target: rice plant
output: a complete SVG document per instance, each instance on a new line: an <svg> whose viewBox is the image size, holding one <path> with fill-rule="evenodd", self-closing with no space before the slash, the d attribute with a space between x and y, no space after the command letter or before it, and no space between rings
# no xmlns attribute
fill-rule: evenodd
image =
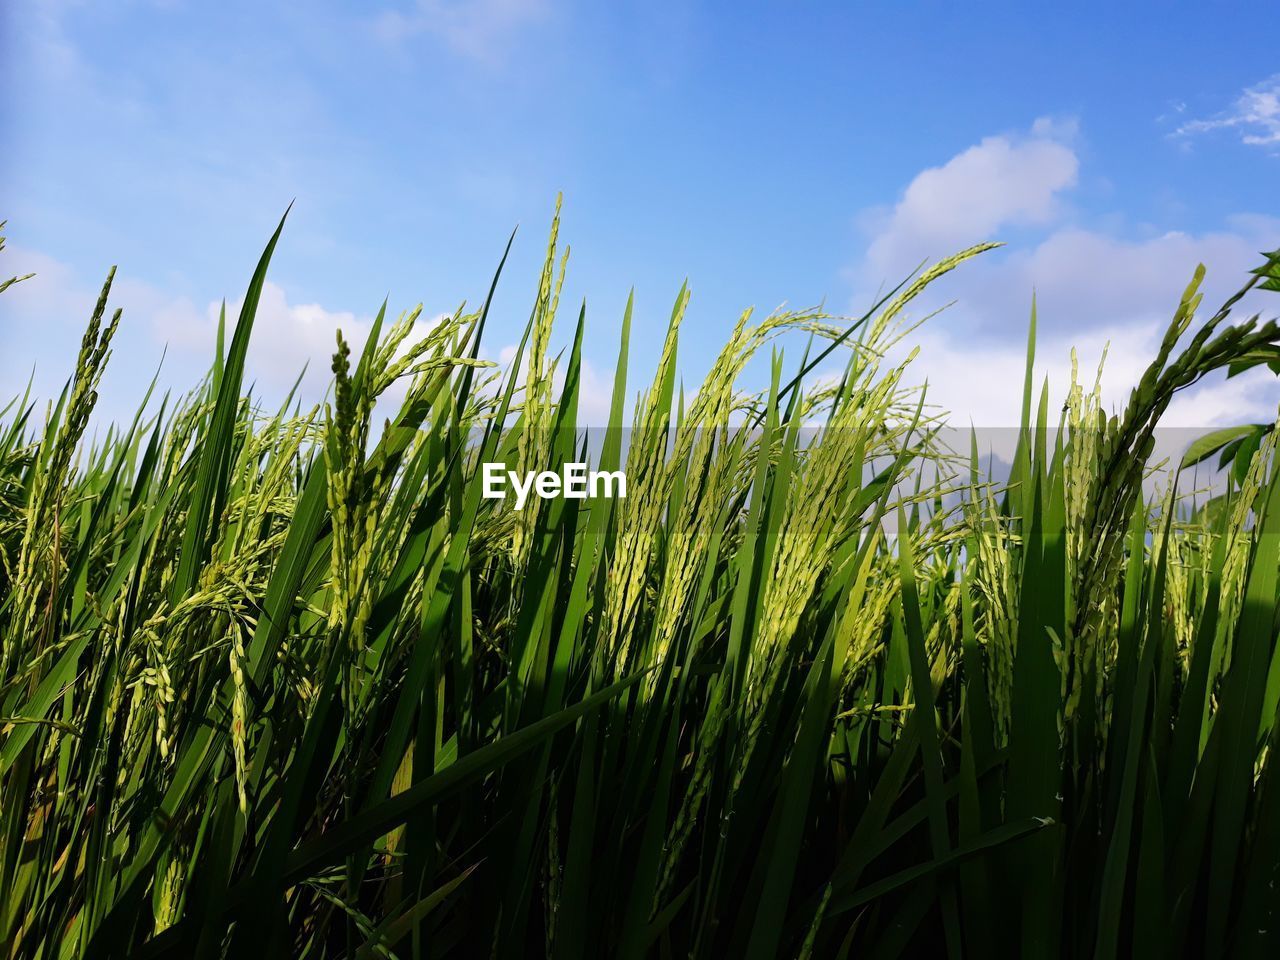
<svg viewBox="0 0 1280 960"><path fill-rule="evenodd" d="M391 321L382 308L358 357L339 334L327 404L266 409L243 383L257 305L283 220L254 270L238 319L223 323L208 375L185 396L157 398L94 444L85 437L121 314L111 310L109 273L64 392L47 407L19 396L0 415L0 937L6 957L511 957L1274 956L1280 944L1280 784L1274 760L1280 705L1280 474L1270 426L1217 431L1188 450L1187 466L1217 456L1227 477L1213 497L1147 483L1154 432L1173 395L1212 373L1280 362L1280 327L1235 313L1245 291L1280 289L1280 256L1271 254L1238 295L1205 317L1195 273L1156 356L1121 414L1106 416L1096 388L1073 384L1057 423L1032 389L1033 348L1012 475L999 481L942 441L943 423L888 350L913 328L908 309L932 281L993 246L974 246L907 279L859 319L805 311L741 316L696 393L678 387L679 336L689 291L678 293L653 377L631 397L627 305L607 425L579 423L585 311L579 311L567 357L549 353L567 259L554 225L524 339L505 370L481 359L492 294L421 332L418 307ZM482 495L484 463L523 473L580 462L626 475L626 498L499 500ZM768 388L743 390L745 365L768 348ZM398 410L384 410L393 383L406 388ZM842 360L836 382L815 375Z"/></svg>

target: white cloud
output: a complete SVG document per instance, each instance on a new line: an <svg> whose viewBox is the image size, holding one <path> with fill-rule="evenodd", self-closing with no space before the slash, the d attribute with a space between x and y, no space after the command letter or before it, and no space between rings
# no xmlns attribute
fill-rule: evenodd
<svg viewBox="0 0 1280 960"><path fill-rule="evenodd" d="M269 281L264 284L256 314L246 367L249 378L272 390L288 388L306 368L304 386L309 399L316 399L329 380L332 357L336 349L336 332L340 329L356 355L372 327L372 319L349 311L331 311L316 303L291 304L281 287ZM166 306L149 310L154 336L176 348L196 350L211 357L221 303L209 303L201 317L182 302L171 302ZM234 328L243 300L227 303L227 337Z"/></svg>
<svg viewBox="0 0 1280 960"><path fill-rule="evenodd" d="M1069 143L1076 130L1073 121L1037 120L1028 136L990 136L939 166L925 170L913 179L892 212L881 222L867 251L867 265L878 279L889 279L917 265L922 257L938 258L970 244L993 237L999 229L1009 225L1032 225L1050 222L1059 212L1059 194L1076 183L1079 163Z"/></svg>
<svg viewBox="0 0 1280 960"><path fill-rule="evenodd" d="M581 358L577 422L580 427L593 428L607 425L612 400L613 384L612 373L601 373L588 358ZM528 352L522 356L520 368L513 372L511 368L518 348L516 343L508 343L493 353L482 348L481 356L496 363L503 376L503 385L512 374L516 377L518 390L523 388L528 368ZM556 365L552 381L552 394L557 401L565 388L565 365L568 361L567 351ZM491 389L498 391L500 386L495 383ZM626 409L624 416L631 411Z"/></svg>
<svg viewBox="0 0 1280 960"><path fill-rule="evenodd" d="M613 381L612 375L601 374L585 357L582 362L579 392L578 423L586 428L608 426L610 408L612 403ZM624 418L631 411L624 409Z"/></svg>
<svg viewBox="0 0 1280 960"><path fill-rule="evenodd" d="M1214 118L1190 121L1177 128L1176 134L1185 136L1205 133L1223 129L1238 130L1242 144L1269 146L1280 144L1280 72L1242 91L1230 109Z"/></svg>
<svg viewBox="0 0 1280 960"><path fill-rule="evenodd" d="M994 455L998 473L1011 462L1017 446L1025 377L1025 343L974 343L941 328L924 328L910 341L921 349L908 369L903 385L914 387L927 386L926 414L950 414L939 439L957 454L968 455L973 428L983 462ZM1071 379L1071 349L1076 347L1078 358L1077 378L1084 390L1091 391L1105 347L1106 359L1101 378L1102 409L1109 415L1124 413L1132 388L1155 355L1164 327L1157 325L1106 328L1080 336L1057 335L1038 339L1032 382L1032 414L1035 418L1043 388L1048 385L1048 420L1051 431L1057 428ZM1280 380L1262 367L1228 380L1221 375L1176 395L1160 420L1148 466L1177 464L1191 443L1209 429L1242 423L1275 421L1280 394ZM1148 487L1151 495L1168 479L1163 472ZM905 344L889 359L904 360Z"/></svg>
<svg viewBox="0 0 1280 960"><path fill-rule="evenodd" d="M258 394L271 401L281 397L306 370L297 395L304 405L321 401L330 385L332 377L332 359L337 347L336 333L340 330L350 347L353 367L357 360L373 327L373 317L346 311L332 311L317 303L290 303L283 289L269 281L264 284L257 310L246 365L246 385L253 383ZM196 323L181 303L171 303L168 311L152 310L154 332L169 342L197 352L201 358L211 357L221 303L210 303ZM411 379L407 375L386 389L378 401L378 416L390 415L399 409L407 394ZM396 355L403 355L410 347L448 317L444 313L421 315L415 323L413 333L400 345ZM243 300L226 304L227 336L232 334ZM383 324L383 337L400 315L389 308Z"/></svg>
<svg viewBox="0 0 1280 960"><path fill-rule="evenodd" d="M1037 299L1039 336L1035 390L1048 375L1055 415L1070 382L1070 347L1079 347L1082 380L1089 386L1104 345L1110 344L1103 380L1105 405L1122 410L1130 389L1147 366L1197 263L1208 267L1201 316L1206 316L1247 279L1247 271L1262 262L1259 252L1280 246L1280 219L1256 214L1233 216L1220 229L1195 233L1135 229L1130 236L1073 223L1066 203L1078 177L1079 160L1071 144L1075 125L1038 121L1027 135L990 137L913 179L889 217L882 217L867 241L865 265L851 272L859 286L854 312L858 312L881 282L895 283L924 258L934 259L985 239L999 239L1010 228L1032 226L1029 239L966 263L938 283L913 311L917 317L953 298L957 306L932 320L909 340L922 348L908 378L916 385L928 379L930 401L953 415L952 424L997 430L1016 426L1021 407L1029 310L1033 291ZM1171 427L1201 427L1248 419L1271 419L1280 390L1275 377L1265 372L1205 384L1177 397L1164 422ZM1280 304L1272 295L1253 296L1238 307L1237 318L1256 310L1273 315Z"/></svg>
<svg viewBox="0 0 1280 960"><path fill-rule="evenodd" d="M1277 377L1264 367L1260 367L1231 379L1217 379L1192 391L1180 393L1172 402L1161 424L1173 428L1196 428L1208 426L1223 426L1255 421L1274 421L1277 414L1277 400L1280 396L1277 390Z"/></svg>
<svg viewBox="0 0 1280 960"><path fill-rule="evenodd" d="M214 301L200 307L190 297L173 294L120 271L112 286L109 308L124 311L102 393L108 420L130 416L143 388L159 368L162 385L181 391L191 388L212 361L221 302ZM74 363L80 340L98 294L100 280L82 278L67 265L40 252L8 246L0 257L5 276L35 272L35 276L8 289L0 298L0 380L19 390L34 368L36 394L42 398L55 397ZM246 378L269 405L281 398L306 367L301 396L305 403L319 401L327 387L339 327L357 356L371 330L372 317L329 309L317 303L292 303L281 286L267 281L260 297L246 365ZM227 337L233 332L242 300L227 303ZM422 317L415 332L422 333L439 321L440 317Z"/></svg>
<svg viewBox="0 0 1280 960"><path fill-rule="evenodd" d="M434 35L448 45L454 52L477 60L492 61L498 50L512 34L546 16L549 8L546 0L417 0L409 11L385 10L374 21L375 30L385 41L396 42L422 34Z"/></svg>
<svg viewBox="0 0 1280 960"><path fill-rule="evenodd" d="M0 404L8 402L10 393L17 392L34 372L34 390L42 399L55 396L64 379L72 373L81 338L97 298L97 290L82 282L67 265L43 253L18 246L7 245L0 255L0 272L5 279L14 275L35 275L8 288L0 297L0 380L8 388Z"/></svg>
<svg viewBox="0 0 1280 960"><path fill-rule="evenodd" d="M75 295L76 280L70 268L58 260L40 252L6 242L0 257L0 273L7 279L12 276L35 275L7 289L0 301L0 305L12 309L14 317L30 309L40 303L51 313L60 313L80 305L80 298Z"/></svg>
<svg viewBox="0 0 1280 960"><path fill-rule="evenodd" d="M1021 339L1008 338L998 343L974 342L938 326L924 328L912 340L921 350L911 367L907 382L928 384L928 402L955 413L953 426L997 429L1018 426L1025 376L1025 327ZM1081 380L1090 386L1104 347L1109 349L1104 375L1104 401L1111 405L1123 400L1125 388L1140 375L1145 348L1156 338L1154 327L1135 330L1114 329L1076 337L1055 336L1038 338L1033 386L1035 403L1046 376L1050 384L1050 403L1060 407L1070 380L1071 349L1074 344L1079 356Z"/></svg>
<svg viewBox="0 0 1280 960"><path fill-rule="evenodd" d="M1025 341L973 342L940 327L924 327L910 341L921 349L910 367L907 382L916 385L928 382L928 402L938 408L960 414L952 417L952 426L991 429L1016 427L1021 409L1026 364ZM1075 347L1079 362L1078 377L1085 390L1091 389L1105 348L1106 358L1101 381L1103 408L1109 413L1121 413L1129 400L1129 392L1154 357L1165 328L1164 324L1117 325L1076 335L1060 334L1038 337L1033 378L1033 405L1038 402L1043 384L1048 381L1051 419L1056 417L1071 382L1071 350ZM1203 428L1254 419L1273 419L1280 388L1275 377L1263 368L1232 379L1217 378L1192 391L1176 395L1161 425L1171 428Z"/></svg>
<svg viewBox="0 0 1280 960"><path fill-rule="evenodd" d="M1036 293L1043 328L1052 331L1089 331L1122 325L1166 323L1198 264L1205 264L1207 273L1204 285L1206 309L1216 305L1244 284L1246 272L1262 262L1259 251L1273 248L1280 239L1280 219L1252 216L1233 218L1221 229L1197 233L1171 232L1133 239L1072 225L1054 227L1039 240L1022 247L994 252L962 266L944 282L948 295L960 298L960 311L979 335L1008 334L1010 327L1024 325L1032 292Z"/></svg>

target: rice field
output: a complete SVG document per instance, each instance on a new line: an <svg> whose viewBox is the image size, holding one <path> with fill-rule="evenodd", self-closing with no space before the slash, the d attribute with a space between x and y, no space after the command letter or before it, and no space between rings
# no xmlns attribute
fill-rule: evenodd
<svg viewBox="0 0 1280 960"><path fill-rule="evenodd" d="M1280 326L1200 299L1202 270L1171 285L1169 331L1123 411L1105 412L1096 386L1074 383L1060 412L1034 382L1034 317L1016 453L1007 477L989 475L978 441L959 451L891 348L913 330L912 303L935 279L988 250L986 243L921 270L856 319L805 311L741 317L697 391L678 386L679 334L689 292L677 296L656 370L630 370L627 307L607 424L580 423L581 357L590 322L558 310L565 261L554 227L519 353L504 369L481 359L491 294L424 330L416 311L379 319L359 354L338 337L327 404L265 407L245 390L244 365L278 229L252 275L239 317L226 317L207 377L183 396L159 398L93 443L87 430L118 324L108 276L61 397L16 396L0 416L0 943L8 958L431 957L1271 957L1280 949L1280 725L1280 470L1270 425L1216 432L1193 445L1185 460L1223 469L1213 494L1146 482L1155 433L1174 394L1209 375L1280 362ZM626 497L513 501L483 496L484 463L522 475L579 462L626 476ZM1280 290L1280 254L1271 254L1240 290ZM743 368L768 352L768 388L745 390ZM550 353L555 321L574 332L564 355Z"/></svg>

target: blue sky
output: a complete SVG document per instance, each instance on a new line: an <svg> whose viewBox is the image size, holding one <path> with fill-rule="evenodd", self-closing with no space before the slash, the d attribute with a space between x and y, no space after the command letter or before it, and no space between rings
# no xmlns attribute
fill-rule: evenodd
<svg viewBox="0 0 1280 960"><path fill-rule="evenodd" d="M603 398L628 288L638 295L632 385L648 376L671 301L686 276L694 293L683 342L685 375L695 383L742 309L823 303L833 312L853 311L918 263L984 239L1009 245L947 278L936 297L959 302L920 331L919 377L929 377L937 401L990 426L1014 416L1030 292L1039 292L1045 371L1061 386L1073 342L1089 364L1110 341L1109 385L1119 403L1197 261L1209 266L1211 299L1235 288L1259 250L1280 247L1280 63L1266 33L1234 4L579 3L556 0L411 0L367 4L37 0L0 9L0 217L10 220L0 273L38 272L0 298L0 381L14 393L33 370L44 395L61 383L106 267L120 264L117 302L127 311L104 401L110 415L124 416L167 347L163 381L184 384L207 362L213 303L240 298L259 251L287 203L297 199L272 271L251 365L264 394L282 389L305 360L322 371L337 323L358 335L385 295L394 310L422 302L430 315L481 298L511 227L521 227L497 303L490 355L514 341L527 316L556 191L566 194L561 236L573 246L559 338L568 338L577 302L588 301L590 385ZM1212 385L1174 411L1183 421L1207 423L1276 413L1272 385L1256 378Z"/></svg>

